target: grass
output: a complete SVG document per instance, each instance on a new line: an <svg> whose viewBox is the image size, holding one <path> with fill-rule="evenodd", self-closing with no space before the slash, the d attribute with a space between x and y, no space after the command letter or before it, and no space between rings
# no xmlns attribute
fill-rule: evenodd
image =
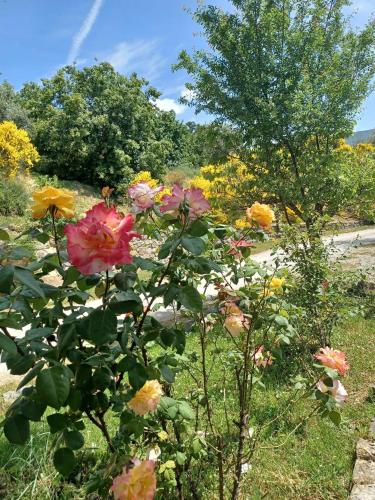
<svg viewBox="0 0 375 500"><path fill-rule="evenodd" d="M333 344L346 352L351 366L350 374L344 382L350 396L343 412L343 422L339 429L326 420L312 419L298 434L290 436L286 445L281 446L290 431L291 422L283 422L278 431L270 434L267 441L256 452L252 460L252 470L245 476L243 498L250 499L263 497L276 500L281 498L311 500L345 499L349 490L354 457L355 444L359 437L366 437L370 420L375 414L375 405L367 401L368 385L375 380L375 367L373 361L375 357L375 320L358 317L346 321L334 332ZM45 421L40 424L33 424L31 441L24 447L11 446L0 434L0 498L7 500L30 499L71 498L76 499L85 498L84 493L73 483L62 483L51 462L51 442ZM279 412L283 398L283 387L277 381L260 400L261 391L255 402L259 409L257 418ZM102 437L96 428L88 425L85 431L85 441L92 453L91 460L103 458L105 447ZM180 396L185 396L191 389L191 379L184 371L177 379L176 389ZM218 405L221 399L220 387L221 365L213 365L213 376L217 381ZM197 340L193 334L188 341L187 351L196 350ZM211 480L207 479L205 499L212 500ZM80 464L84 473L90 469L90 463ZM209 464L205 464L206 475L202 482L209 476ZM12 385L6 385L1 392L12 389ZM0 407L0 418L5 409L3 403ZM109 421L109 426L114 430L114 422Z"/></svg>

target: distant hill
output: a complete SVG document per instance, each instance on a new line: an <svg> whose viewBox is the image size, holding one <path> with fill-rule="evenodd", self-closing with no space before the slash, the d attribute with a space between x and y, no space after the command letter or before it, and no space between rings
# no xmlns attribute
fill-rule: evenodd
<svg viewBox="0 0 375 500"><path fill-rule="evenodd" d="M371 130L359 131L354 133L351 137L347 138L346 137L346 142L351 145L355 145L359 143L367 143L375 140L375 129L369 129Z"/></svg>

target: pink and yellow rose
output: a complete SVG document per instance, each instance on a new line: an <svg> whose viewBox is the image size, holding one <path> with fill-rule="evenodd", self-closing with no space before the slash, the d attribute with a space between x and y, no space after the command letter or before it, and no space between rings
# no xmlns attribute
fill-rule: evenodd
<svg viewBox="0 0 375 500"><path fill-rule="evenodd" d="M135 213L143 212L147 209L152 207L155 203L155 199L156 195L164 189L163 186L152 187L149 183L145 182L140 182L130 186L128 189L128 193L133 202L132 208Z"/></svg>
<svg viewBox="0 0 375 500"><path fill-rule="evenodd" d="M313 356L318 360L325 366L337 371L341 376L345 376L347 371L349 370L349 366L346 360L345 354L341 351L333 349L329 347L324 347L326 348L321 348L319 352Z"/></svg>
<svg viewBox="0 0 375 500"><path fill-rule="evenodd" d="M124 216L118 212L115 207L107 207L103 202L96 205L86 213L85 217L75 224L69 224L65 227L64 231L67 236L67 250L71 263L79 269L81 273L87 275L108 270L114 265L127 264L132 262L132 257L130 253L130 241L136 237L140 237L140 235L132 231L134 222L134 215L128 215Z"/></svg>
<svg viewBox="0 0 375 500"><path fill-rule="evenodd" d="M224 326L229 333L232 337L236 337L247 330L249 326L249 322L248 321L243 314L232 314L227 316L224 322Z"/></svg>
<svg viewBox="0 0 375 500"><path fill-rule="evenodd" d="M180 185L176 184L173 187L171 195L164 195L162 199L163 204L160 208L161 213L169 213L177 217L178 216L181 205L185 203L189 209L189 219L193 220L202 215L202 214L210 209L210 205L204 196L202 189L197 188L183 189Z"/></svg>
<svg viewBox="0 0 375 500"><path fill-rule="evenodd" d="M136 392L135 396L130 400L128 404L135 414L142 416L149 412L155 411L160 401L163 392L161 384L156 380L150 380L146 381L142 388Z"/></svg>
<svg viewBox="0 0 375 500"><path fill-rule="evenodd" d="M133 460L134 466L130 468L128 467L124 467L123 472L113 480L113 483L111 487L115 500L151 500L154 498L156 487L155 462L152 460L146 460L140 461L136 459Z"/></svg>

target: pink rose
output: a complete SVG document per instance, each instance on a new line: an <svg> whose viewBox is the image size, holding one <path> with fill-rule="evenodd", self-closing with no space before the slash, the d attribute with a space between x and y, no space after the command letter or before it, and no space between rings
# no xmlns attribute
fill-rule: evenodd
<svg viewBox="0 0 375 500"><path fill-rule="evenodd" d="M320 392L330 394L336 401L339 406L343 406L344 403L348 394L343 385L340 381L336 380L333 380L333 386L328 386L321 380L317 383L317 387Z"/></svg>
<svg viewBox="0 0 375 500"><path fill-rule="evenodd" d="M321 348L319 352L313 356L318 360L325 366L335 370L342 376L345 376L346 372L349 370L349 366L346 360L345 354L341 351L332 349L332 348L327 347L325 348Z"/></svg>
<svg viewBox="0 0 375 500"><path fill-rule="evenodd" d="M164 189L163 186L152 187L146 182L140 182L133 185L128 188L128 192L129 196L133 201L132 207L134 212L137 213L141 212L153 206L155 202L155 197L158 193Z"/></svg>
<svg viewBox="0 0 375 500"><path fill-rule="evenodd" d="M162 199L163 204L160 208L160 212L170 213L176 216L178 215L180 206L185 202L189 208L189 216L190 220L193 220L200 216L205 212L210 209L210 205L204 196L202 190L198 188L184 189L179 185L175 184L172 190L172 195L164 195Z"/></svg>
<svg viewBox="0 0 375 500"><path fill-rule="evenodd" d="M130 247L129 243L132 239L141 235L131 231L134 223L134 216L130 215L122 216L114 207L108 208L103 202L96 205L90 210L86 212L86 216L77 223L66 225L64 231L67 236L67 250L71 263L79 269L81 273L87 275L108 270L114 265L131 263Z"/></svg>

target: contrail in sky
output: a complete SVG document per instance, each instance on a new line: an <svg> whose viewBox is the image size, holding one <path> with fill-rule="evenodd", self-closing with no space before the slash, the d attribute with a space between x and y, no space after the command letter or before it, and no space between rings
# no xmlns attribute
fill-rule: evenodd
<svg viewBox="0 0 375 500"><path fill-rule="evenodd" d="M94 0L93 4L87 16L84 20L77 34L74 36L67 60L67 64L72 64L76 59L79 53L82 44L86 38L89 34L94 24L102 6L105 0Z"/></svg>

